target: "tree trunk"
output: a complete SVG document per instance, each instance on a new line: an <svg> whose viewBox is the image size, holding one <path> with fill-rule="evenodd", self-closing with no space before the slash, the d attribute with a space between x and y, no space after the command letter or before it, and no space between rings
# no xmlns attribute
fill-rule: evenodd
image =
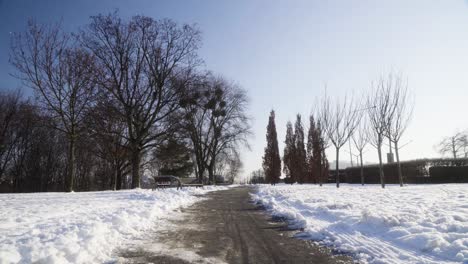
<svg viewBox="0 0 468 264"><path fill-rule="evenodd" d="M199 176L198 180L200 184L203 184L203 178L204 172L204 168L200 168L198 171L198 175L199 173L198 178Z"/></svg>
<svg viewBox="0 0 468 264"><path fill-rule="evenodd" d="M132 189L139 188L140 188L140 170L141 154L141 150L138 148L132 148L131 167L132 165Z"/></svg>
<svg viewBox="0 0 468 264"><path fill-rule="evenodd" d="M382 142L383 141L379 140L378 147L377 146L378 151L379 165L379 174L382 188L385 188L384 171L383 172L382 156L382 152L381 150L382 146Z"/></svg>
<svg viewBox="0 0 468 264"><path fill-rule="evenodd" d="M392 142L390 136L389 139L389 153L392 154Z"/></svg>
<svg viewBox="0 0 468 264"><path fill-rule="evenodd" d="M74 188L74 181L75 161L75 145L76 141L74 135L71 135L69 139L68 159L68 163L67 180L66 191L68 192L72 192Z"/></svg>
<svg viewBox="0 0 468 264"><path fill-rule="evenodd" d="M360 166L361 182L362 186L364 186L364 175L363 160L363 154L361 149L360 154Z"/></svg>
<svg viewBox="0 0 468 264"><path fill-rule="evenodd" d="M197 174L198 178L197 178L199 183L202 184L203 184L203 178L205 170L205 165L203 161L197 157Z"/></svg>
<svg viewBox="0 0 468 264"><path fill-rule="evenodd" d="M322 187L323 172L322 167L323 167L322 164L322 157L320 157L319 168L319 179L318 177L319 186Z"/></svg>
<svg viewBox="0 0 468 264"><path fill-rule="evenodd" d="M112 172L113 172L113 176L111 178L111 182L110 186L111 190L115 191L116 189L117 173L116 169L114 168Z"/></svg>
<svg viewBox="0 0 468 264"><path fill-rule="evenodd" d="M114 175L112 183L112 188L115 192L115 190L120 190L118 189L119 179L119 175L120 169L118 160L117 162L116 160L113 168L114 170ZM119 187L121 187L120 185Z"/></svg>
<svg viewBox="0 0 468 264"><path fill-rule="evenodd" d="M398 142L394 142L395 152L397 164L398 170L398 175L399 179L400 187L403 187L403 178L401 166L399 157Z"/></svg>
<svg viewBox="0 0 468 264"><path fill-rule="evenodd" d="M213 153L209 156L211 156L211 160L208 166L209 180L211 185L216 185L216 181L214 173L215 173L216 160L216 156L213 150Z"/></svg>
<svg viewBox="0 0 468 264"><path fill-rule="evenodd" d="M121 190L122 188L122 170L118 166L116 173L116 185L115 190Z"/></svg>
<svg viewBox="0 0 468 264"><path fill-rule="evenodd" d="M46 190L45 186L46 186L45 176L42 170L40 173L40 192L45 192Z"/></svg>
<svg viewBox="0 0 468 264"><path fill-rule="evenodd" d="M199 179L199 174L198 165L196 165L195 167L194 165L194 170L196 179L197 181L201 181Z"/></svg>
<svg viewBox="0 0 468 264"><path fill-rule="evenodd" d="M454 159L458 158L457 157L457 153L455 149L455 147L456 146L452 145L452 151Z"/></svg>
<svg viewBox="0 0 468 264"><path fill-rule="evenodd" d="M336 187L338 188L340 187L339 170L339 148L336 148Z"/></svg>
<svg viewBox="0 0 468 264"><path fill-rule="evenodd" d="M196 172L197 179L199 183L199 184L203 184L203 177L205 169L205 166L203 160L198 156L201 156L201 154L197 155L196 156L195 154L197 167Z"/></svg>
<svg viewBox="0 0 468 264"><path fill-rule="evenodd" d="M458 158L457 157L456 145L455 140L456 139L452 138L451 143L452 151L454 159Z"/></svg>
<svg viewBox="0 0 468 264"><path fill-rule="evenodd" d="M209 179L210 184L215 185L216 185L216 180L214 174L214 163L212 163L212 165L211 163L209 167L208 165L208 169Z"/></svg>

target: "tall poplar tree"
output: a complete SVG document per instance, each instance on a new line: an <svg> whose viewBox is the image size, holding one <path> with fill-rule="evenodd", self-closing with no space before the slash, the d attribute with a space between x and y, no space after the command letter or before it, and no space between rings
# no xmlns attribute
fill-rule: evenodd
<svg viewBox="0 0 468 264"><path fill-rule="evenodd" d="M310 183L316 183L317 181L316 177L317 175L314 162L314 138L317 131L316 130L315 121L313 115L310 115L309 122L310 120L307 142L307 173L307 177L306 181Z"/></svg>
<svg viewBox="0 0 468 264"><path fill-rule="evenodd" d="M297 113L296 123L295 121L294 141L295 149L293 166L295 173L297 176L296 180L300 183L305 183L307 176L307 167L306 154L304 136L304 131L301 119L301 115Z"/></svg>
<svg viewBox="0 0 468 264"><path fill-rule="evenodd" d="M313 157L312 164L313 162L313 169L316 174L316 178L321 187L323 182L328 180L329 169L329 165L328 160L326 156L325 150L327 146L326 140L325 140L320 120L315 125L312 141Z"/></svg>
<svg viewBox="0 0 468 264"><path fill-rule="evenodd" d="M267 131L266 135L267 145L263 159L263 166L265 177L267 183L275 184L279 182L280 177L281 173L281 160L280 158L275 121L275 113L273 109L270 113L269 121L267 127Z"/></svg>
<svg viewBox="0 0 468 264"><path fill-rule="evenodd" d="M286 126L287 126L285 141L285 145L283 157L283 172L285 175L285 183L294 183L296 180L296 176L294 172L293 160L294 160L295 147L294 143L295 141L293 131L292 122L288 121Z"/></svg>

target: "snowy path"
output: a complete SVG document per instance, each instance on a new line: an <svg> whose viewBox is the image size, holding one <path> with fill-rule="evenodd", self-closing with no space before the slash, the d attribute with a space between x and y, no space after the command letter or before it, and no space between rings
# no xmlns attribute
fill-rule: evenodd
<svg viewBox="0 0 468 264"><path fill-rule="evenodd" d="M322 264L343 263L351 263L348 256L333 256L329 249L293 237L297 232L289 229L287 223L282 221L272 221L271 217L262 209L251 202L249 194L254 189L246 187L238 187L223 191L209 193L206 200L203 200L183 210L182 214L171 221L171 228L156 229L154 234L149 234L139 247L124 250L121 254L123 263L159 263L176 264L199 263L267 263L318 263Z"/></svg>
<svg viewBox="0 0 468 264"><path fill-rule="evenodd" d="M130 241L138 240L141 235L154 227L156 222L161 227L165 225L168 217L181 207L188 206L203 199L198 196L214 190L227 189L224 187L206 187L202 189L188 188L181 191L170 189L154 191L148 190L137 190L66 193L0 194L0 264L15 263L100 263L114 260L113 252L116 248Z"/></svg>
<svg viewBox="0 0 468 264"><path fill-rule="evenodd" d="M384 190L377 186L344 185L339 189L330 184L321 188L314 185L298 185L260 186L254 198L269 208L274 214L289 218L294 225L305 229L304 236L310 239L322 241L324 244L331 245L342 251L354 253L362 262L375 263L468 263L468 185L464 184L452 185L424 185L403 187L391 186Z"/></svg>

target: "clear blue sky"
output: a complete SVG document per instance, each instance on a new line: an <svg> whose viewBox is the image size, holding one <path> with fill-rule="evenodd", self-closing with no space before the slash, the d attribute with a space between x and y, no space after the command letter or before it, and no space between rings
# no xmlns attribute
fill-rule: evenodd
<svg viewBox="0 0 468 264"><path fill-rule="evenodd" d="M72 30L87 23L90 15L109 12L118 7L122 16L128 17L139 14L160 18L168 17L180 22L197 23L203 33L203 46L200 52L207 68L236 81L248 91L251 98L250 112L254 120L253 127L256 136L251 140L252 152L243 152L246 173L261 167L261 158L265 144L265 130L270 109L274 108L277 113L277 123L281 152L283 147L286 120L294 120L296 113L300 113L306 118L312 109L315 99L323 90L323 84L327 83L329 94L337 95L369 89L371 80L378 78L380 74L395 70L404 72L416 97L416 104L413 121L402 143L412 141L401 153L402 159L408 159L438 156L433 146L443 138L468 127L467 109L468 89L468 6L464 0L431 1L424 0L352 1L244 1L193 0L189 1L66 1L0 0L0 89L20 87L20 83L8 75L13 71L8 62L10 32L24 30L27 19L31 16L41 22L54 22L62 19L66 28ZM372 161L376 159L375 150L370 147L364 160ZM344 151L342 157L347 160L349 155ZM335 159L329 151L329 160Z"/></svg>

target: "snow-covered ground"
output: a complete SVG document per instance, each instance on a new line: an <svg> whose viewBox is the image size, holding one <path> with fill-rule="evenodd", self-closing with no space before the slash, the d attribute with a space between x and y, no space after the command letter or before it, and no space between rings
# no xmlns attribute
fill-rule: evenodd
<svg viewBox="0 0 468 264"><path fill-rule="evenodd" d="M120 246L138 239L142 234L157 225L164 224L164 218L168 216L174 211L181 207L187 206L203 198L194 195L223 189L227 187L206 187L202 188L186 188L180 191L169 189L155 191L144 190L109 191L99 192L65 193L0 194L0 263L101 263L115 260L114 250Z"/></svg>
<svg viewBox="0 0 468 264"><path fill-rule="evenodd" d="M290 219L292 224L304 228L303 236L333 246L342 251L352 253L363 263L468 263L468 184L424 185L415 185L402 187L389 185L385 190L376 185L361 186L344 184L338 189L333 185L318 186L314 185L260 185L257 193L252 195L254 199L262 203L276 215Z"/></svg>

